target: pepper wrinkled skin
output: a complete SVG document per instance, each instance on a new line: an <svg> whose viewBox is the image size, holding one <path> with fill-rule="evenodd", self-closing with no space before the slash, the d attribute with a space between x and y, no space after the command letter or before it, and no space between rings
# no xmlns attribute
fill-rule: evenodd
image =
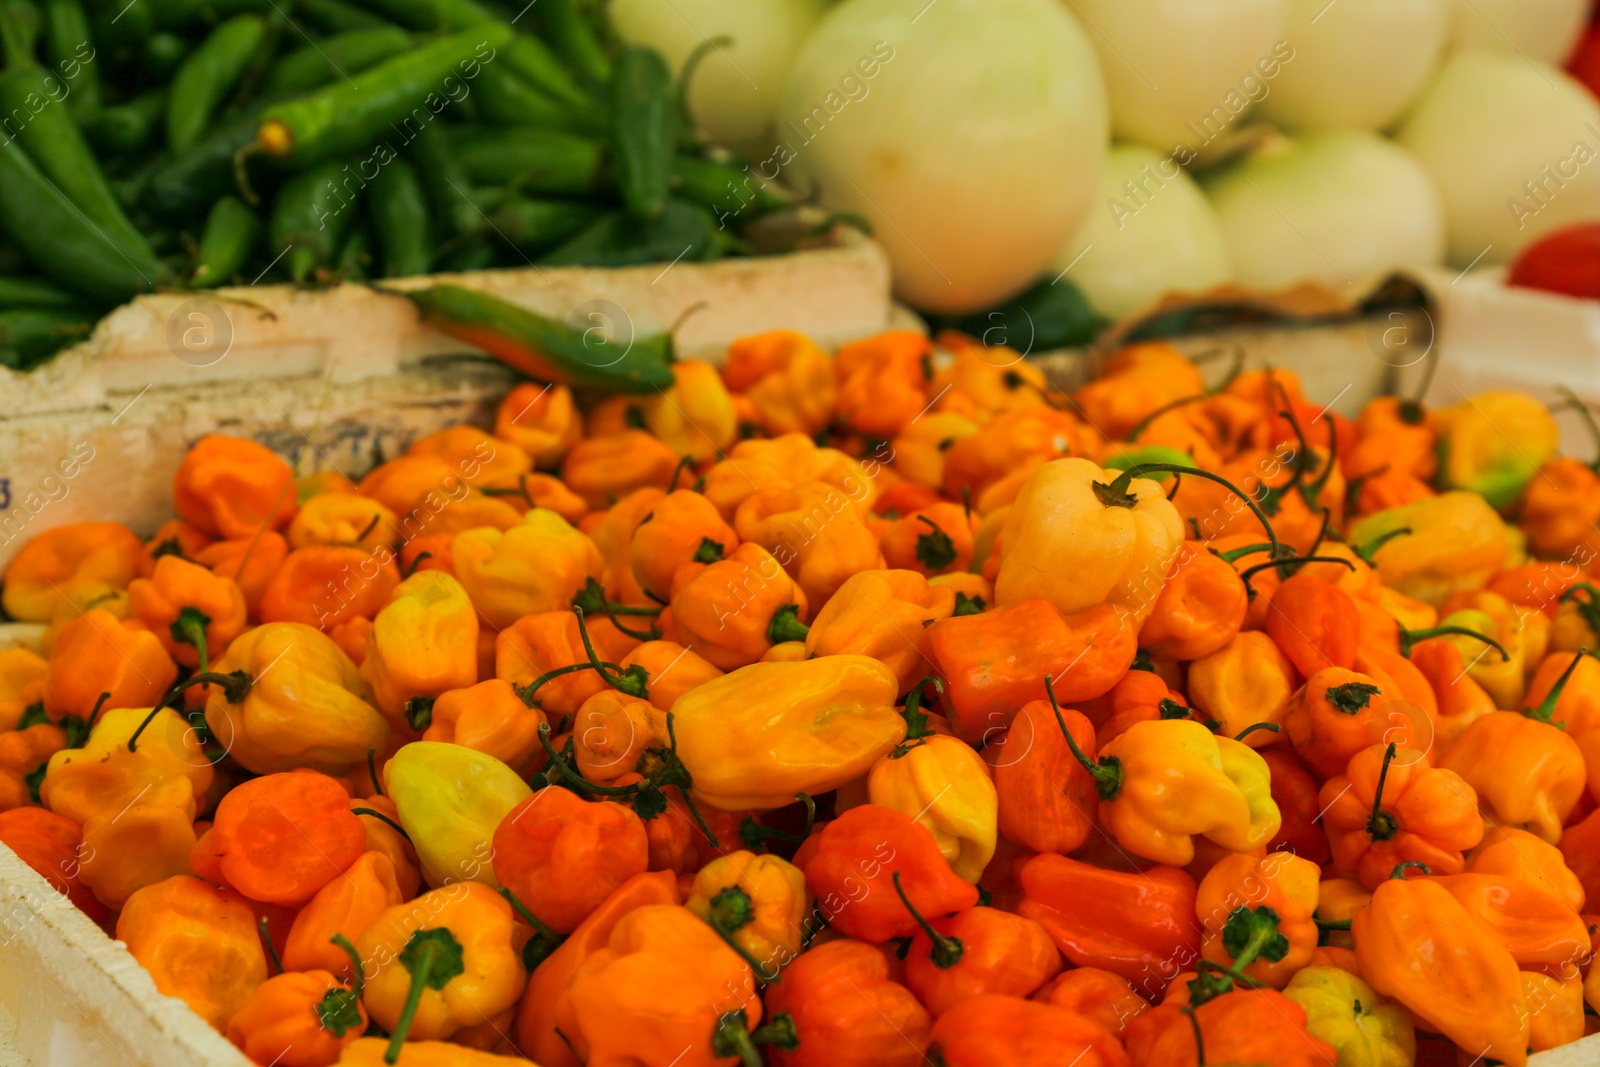
<svg viewBox="0 0 1600 1067"><path fill-rule="evenodd" d="M70 714L86 721L98 703L104 709L152 706L161 701L177 676L177 668L159 639L139 621L124 621L102 608L91 608L63 626L52 644L49 659L51 668L44 687L45 710L51 719L58 722ZM101 705L101 693L111 693Z"/></svg>
<svg viewBox="0 0 1600 1067"><path fill-rule="evenodd" d="M1193 879L1181 869L1157 865L1142 872L1113 871L1060 855L1045 853L1028 860L1019 873L1024 896L1016 911L1042 924L1064 956L1076 966L1099 968L1123 977L1144 997L1158 997L1176 975L1201 955L1200 930L1194 920L1197 888Z"/></svg>
<svg viewBox="0 0 1600 1067"><path fill-rule="evenodd" d="M1198 660L1225 647L1240 630L1245 621L1249 605L1248 591L1233 566L1209 550L1204 542L1186 540L1172 561L1170 572L1139 632L1139 647L1157 656L1183 661Z"/></svg>
<svg viewBox="0 0 1600 1067"><path fill-rule="evenodd" d="M1124 1036L1128 1022L1150 1008L1149 1002L1137 993L1126 979L1110 971L1094 967L1075 967L1063 972L1036 992L1033 998L1090 1018L1120 1039Z"/></svg>
<svg viewBox="0 0 1600 1067"><path fill-rule="evenodd" d="M872 803L907 813L931 831L956 875L976 884L995 852L998 818L996 789L982 756L964 742L953 737L934 734L898 756L888 755L875 762L868 776L868 796Z"/></svg>
<svg viewBox="0 0 1600 1067"><path fill-rule="evenodd" d="M454 1041L406 1041L397 1060L391 1065L386 1058L389 1040L364 1036L346 1047L335 1067L529 1067L531 1061L519 1057L497 1054L468 1047Z"/></svg>
<svg viewBox="0 0 1600 1067"><path fill-rule="evenodd" d="M692 562L714 562L730 555L740 544L740 537L701 493L681 488L666 495L635 526L630 542L628 563L640 588L660 603L671 597L674 574L680 565Z"/></svg>
<svg viewBox="0 0 1600 1067"><path fill-rule="evenodd" d="M1083 752L1096 751L1096 730L1086 717L1073 709L1062 709L1059 725L1050 702L1036 699L1022 706L1002 740L985 749L986 754L993 750L993 771L999 831L1009 840L1037 852L1070 853L1084 844L1095 827L1100 800L1093 778L1074 755L1062 731L1062 723Z"/></svg>
<svg viewBox="0 0 1600 1067"><path fill-rule="evenodd" d="M806 336L794 331L770 331L735 340L729 347L723 377L729 389L744 395L751 403L763 427L775 436L797 433L809 436L826 426L834 411L837 386L832 358Z"/></svg>
<svg viewBox="0 0 1600 1067"><path fill-rule="evenodd" d="M905 725L895 706L899 682L888 666L866 656L840 655L789 663L756 663L703 684L679 699L672 712L680 757L693 779L693 799L726 811L773 809L791 804L797 791L817 795L862 776L903 738Z"/></svg>
<svg viewBox="0 0 1600 1067"><path fill-rule="evenodd" d="M1382 544L1372 557L1385 586L1437 607L1454 591L1481 589L1505 561L1508 547L1508 528L1483 497L1471 492L1452 491L1414 503L1375 513L1355 522L1346 535L1350 544L1367 544L1401 529L1409 529L1411 534L1400 534Z"/></svg>
<svg viewBox="0 0 1600 1067"><path fill-rule="evenodd" d="M1542 970L1561 977L1577 977L1579 965L1591 955L1590 933L1584 920L1565 902L1519 879L1499 875L1464 873L1435 879L1512 957L1524 970Z"/></svg>
<svg viewBox="0 0 1600 1067"><path fill-rule="evenodd" d="M252 681L241 702L232 703L222 686L212 687L206 702L206 720L211 733L241 765L259 774L305 768L338 776L361 764L370 750L384 751L390 737L390 725L370 701L370 690L356 667L331 639L310 626L297 623L269 623L252 629L234 641L223 658L213 665L214 672L224 674L242 670Z"/></svg>
<svg viewBox="0 0 1600 1067"><path fill-rule="evenodd" d="M1318 945L1318 929L1313 919L1318 903L1320 870L1314 862L1281 851L1262 857L1239 853L1226 856L1201 879L1196 900L1196 912L1205 927L1201 956L1226 968L1234 959L1224 946L1223 930L1231 914L1239 907L1267 906L1278 915L1277 932L1287 940L1287 950L1280 960L1256 959L1242 973L1265 986L1282 990L1294 974L1307 965Z"/></svg>
<svg viewBox="0 0 1600 1067"><path fill-rule="evenodd" d="M48 622L63 603L82 608L105 594L125 589L138 574L142 545L135 533L118 523L75 523L44 531L22 545L5 569L0 604L11 618L23 621Z"/></svg>
<svg viewBox="0 0 1600 1067"><path fill-rule="evenodd" d="M604 564L596 545L555 512L537 508L528 511L517 526L505 531L485 526L458 533L452 543L452 564L455 575L486 622L496 629L505 629L527 614L565 609L590 577L601 578Z"/></svg>
<svg viewBox="0 0 1600 1067"><path fill-rule="evenodd" d="M1385 727L1379 710L1392 699L1373 677L1345 668L1331 667L1312 674L1286 701L1280 713L1285 735L1298 755L1323 779L1340 775L1355 754L1376 742Z"/></svg>
<svg viewBox="0 0 1600 1067"><path fill-rule="evenodd" d="M457 881L476 882L497 890L490 843L496 829L511 810L533 795L530 786L501 761L459 745L422 741L402 746L383 768L384 787L398 809L399 818L417 851L425 880L434 887Z"/></svg>
<svg viewBox="0 0 1600 1067"><path fill-rule="evenodd" d="M952 616L956 599L954 589L930 585L925 577L911 570L870 570L852 575L822 606L812 621L804 643L808 657L850 653L868 655L879 660L896 673L901 693L906 691L929 672L927 629L935 621Z"/></svg>
<svg viewBox="0 0 1600 1067"><path fill-rule="evenodd" d="M537 791L509 811L495 830L491 844L495 878L548 926L559 933L571 933L622 883L646 870L648 859L645 825L631 809L609 801L587 801L565 789L552 786Z"/></svg>
<svg viewBox="0 0 1600 1067"><path fill-rule="evenodd" d="M267 977L267 961L250 907L236 894L185 874L145 887L129 898L117 920L116 936L152 977L159 992L179 998L215 1029L223 1030Z"/></svg>
<svg viewBox="0 0 1600 1067"><path fill-rule="evenodd" d="M950 917L932 920L930 924L941 938L954 938L962 944L960 959L947 966L926 930L916 934L906 955L906 983L936 1018L968 998L989 993L1026 998L1062 971L1063 961L1048 932L1037 921L993 907L979 906Z"/></svg>
<svg viewBox="0 0 1600 1067"><path fill-rule="evenodd" d="M1189 700L1205 717L1218 723L1217 733L1231 738L1259 722L1282 726L1296 671L1273 638L1259 630L1239 631L1226 646L1190 663L1187 679ZM1279 734L1260 729L1246 736L1244 743L1255 749L1274 743Z"/></svg>
<svg viewBox="0 0 1600 1067"><path fill-rule="evenodd" d="M1501 824L1527 829L1553 845L1559 841L1565 820L1585 791L1587 776L1585 761L1578 743L1565 731L1520 712L1505 711L1486 715L1473 722L1444 754L1439 766L1456 774L1475 791L1486 812Z"/></svg>
<svg viewBox="0 0 1600 1067"><path fill-rule="evenodd" d="M367 654L360 671L370 685L377 706L397 729L418 722L410 707L418 700L430 707L433 700L449 690L471 687L477 680L478 615L463 586L452 576L440 571L423 571L401 581L374 619Z"/></svg>
<svg viewBox="0 0 1600 1067"><path fill-rule="evenodd" d="M352 960L330 939L338 933L353 941L388 908L401 904L405 897L396 879L394 864L383 852L367 851L338 877L327 882L296 914L280 955L287 971L324 970L346 981L354 979Z"/></svg>
<svg viewBox="0 0 1600 1067"><path fill-rule="evenodd" d="M866 503L820 480L782 487L764 488L742 500L736 512L733 524L741 539L765 546L805 593L811 604L823 604L847 582L863 571L881 570L885 563L875 535L865 522Z"/></svg>
<svg viewBox="0 0 1600 1067"><path fill-rule="evenodd" d="M754 1028L762 1018L762 1006L748 965L704 922L683 906L648 904L628 912L614 924L607 939L579 963L553 1005L556 1024L582 1062L592 1067L623 1067L634 1064L710 1067L728 1062L713 1051L712 1034L723 1014L743 1009L747 1026Z"/></svg>
<svg viewBox="0 0 1600 1067"><path fill-rule="evenodd" d="M920 926L901 898L901 891L920 915L927 916L947 915L977 905L978 889L952 872L931 833L908 815L869 802L852 808L824 826L796 857L822 914L834 928L846 936L877 942L914 935Z"/></svg>
<svg viewBox="0 0 1600 1067"><path fill-rule="evenodd" d="M566 451L582 437L583 425L570 389L567 385L525 382L511 388L497 409L493 436L519 446L539 469L555 469Z"/></svg>
<svg viewBox="0 0 1600 1067"><path fill-rule="evenodd" d="M311 497L302 504L286 532L288 542L294 549L311 545L355 545L372 550L393 544L399 534L395 514L378 501L354 492L323 492Z"/></svg>
<svg viewBox="0 0 1600 1067"><path fill-rule="evenodd" d="M228 644L246 628L248 608L243 593L235 582L218 576L202 566L174 556L158 558L150 578L135 579L127 589L132 614L146 624L176 663L193 669L202 665L202 644L207 663L224 652Z"/></svg>
<svg viewBox="0 0 1600 1067"><path fill-rule="evenodd" d="M1178 1004L1167 1002L1135 1018L1129 1025L1126 1042L1132 1067L1195 1067L1203 1062L1197 1050L1194 1029L1197 1024L1203 1041L1205 1064L1271 1064L1275 1067L1325 1067L1336 1062L1336 1052L1329 1043L1308 1032L1305 1013L1298 1004L1274 990L1244 989L1212 999L1194 1009L1194 1019L1187 1018Z"/></svg>
<svg viewBox="0 0 1600 1067"><path fill-rule="evenodd" d="M1356 975L1333 966L1309 966L1296 973L1282 992L1306 1012L1306 1030L1335 1047L1340 1063L1355 1067L1412 1067L1416 1053L1415 1029L1408 1011L1395 1002L1382 997Z"/></svg>
<svg viewBox="0 0 1600 1067"><path fill-rule="evenodd" d="M988 1067L997 1063L1016 1067L1043 1067L1064 1062L1089 1067L1127 1067L1129 1060L1119 1041L1099 1025L1074 1013L1046 1004L987 992L961 1001L936 1019L931 1034L930 1056L947 1067Z"/></svg>
<svg viewBox="0 0 1600 1067"><path fill-rule="evenodd" d="M173 504L179 516L195 528L218 538L250 537L262 529L281 529L291 521L297 504L293 472L285 462L263 445L240 438L214 434L201 438L188 450L173 479Z"/></svg>
<svg viewBox="0 0 1600 1067"><path fill-rule="evenodd" d="M1484 824L1475 790L1454 771L1433 767L1425 756L1414 750L1400 750L1392 757L1386 756L1386 746L1379 744L1363 750L1350 759L1346 773L1325 781L1320 794L1325 808L1323 818L1337 871L1355 876L1369 889L1375 890L1401 862L1422 862L1437 874L1455 874L1464 868L1463 852L1477 845L1484 835ZM1383 781L1381 804L1375 809L1380 777Z"/></svg>
<svg viewBox="0 0 1600 1067"><path fill-rule="evenodd" d="M1482 842L1468 858L1466 873L1498 875L1524 882L1565 903L1575 912L1581 912L1588 895L1583 882L1569 866L1560 848L1527 831L1507 826L1488 829ZM1568 832L1563 832L1561 843L1568 841Z"/></svg>
<svg viewBox="0 0 1600 1067"><path fill-rule="evenodd" d="M792 607L793 623L808 618L808 598L799 585L786 573L777 559L759 544L744 542L725 559L707 565L693 564L681 567L674 578L670 612L679 642L726 672L757 662L772 645L801 637L805 630L793 626L780 615Z"/></svg>
<svg viewBox="0 0 1600 1067"><path fill-rule="evenodd" d="M1529 1015L1516 961L1443 886L1426 877L1382 880L1370 904L1354 915L1352 929L1363 978L1378 992L1405 1005L1425 1028L1444 1034L1458 1046L1517 1067L1527 1063Z"/></svg>
<svg viewBox="0 0 1600 1067"><path fill-rule="evenodd" d="M524 704L510 683L497 677L476 684L442 693L432 703L430 724L422 735L422 740L457 744L484 753L519 771L525 768L539 752L538 729L546 720L542 709Z"/></svg>
<svg viewBox="0 0 1600 1067"><path fill-rule="evenodd" d="M994 740L1004 733L1022 705L1044 698L1044 680L1049 677L1058 700L1068 705L1105 694L1121 680L1136 655L1136 629L1128 615L1106 604L1066 617L1046 599L1034 597L976 614L943 619L928 628L928 646L945 684L943 699L954 735L973 745Z"/></svg>
<svg viewBox="0 0 1600 1067"><path fill-rule="evenodd" d="M1068 614L1106 603L1124 609L1139 621L1149 616L1163 587L1172 562L1184 541L1184 523L1158 483L1138 477L1128 485L1129 502L1107 502L1099 493L1120 475L1081 458L1050 461L1033 474L1017 497L1002 534L1003 552L994 590L1001 605L1040 595Z"/></svg>
<svg viewBox="0 0 1600 1067"><path fill-rule="evenodd" d="M1202 724L1189 720L1139 722L1101 748L1101 759L1113 758L1121 763L1121 788L1115 797L1101 800L1100 820L1123 847L1139 856L1175 866L1185 866L1195 858L1194 837L1204 837L1232 851L1249 851L1264 844L1277 833L1282 818L1270 795L1270 773L1262 758L1246 745L1228 737L1212 735Z"/></svg>
<svg viewBox="0 0 1600 1067"><path fill-rule="evenodd" d="M782 981L767 988L766 1005L772 1016L787 1014L793 1021L799 1044L792 1050L774 1046L767 1051L771 1067L917 1067L923 1063L932 1025L930 1013L904 985L892 979L888 958L876 947L857 940L844 939L816 944L786 968Z"/></svg>
<svg viewBox="0 0 1600 1067"><path fill-rule="evenodd" d="M403 955L414 936L444 929L458 944L463 968L441 984L425 983L406 1037L415 1040L443 1039L512 1007L523 992L526 975L512 941L513 915L510 905L491 888L468 881L428 891L415 900L386 909L355 941L365 978L362 1001L373 1022L391 1032L402 1013L414 976ZM450 974L448 970L440 970L435 978Z"/></svg>

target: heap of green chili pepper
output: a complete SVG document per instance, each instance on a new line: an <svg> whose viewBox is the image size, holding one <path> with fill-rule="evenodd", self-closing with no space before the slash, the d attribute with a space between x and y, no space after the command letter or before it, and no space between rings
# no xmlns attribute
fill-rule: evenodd
<svg viewBox="0 0 1600 1067"><path fill-rule="evenodd" d="M612 266L718 257L747 250L740 234L749 221L786 206L735 159L697 141L683 108L683 88L657 52L611 40L595 0L510 0L341 0L0 0L0 366L26 369L86 335L97 317L141 291L290 282L309 285L532 264Z"/></svg>

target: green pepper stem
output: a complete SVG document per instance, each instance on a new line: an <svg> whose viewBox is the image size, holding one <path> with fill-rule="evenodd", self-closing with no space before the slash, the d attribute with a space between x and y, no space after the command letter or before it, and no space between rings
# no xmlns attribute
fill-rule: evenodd
<svg viewBox="0 0 1600 1067"><path fill-rule="evenodd" d="M1351 571L1355 571L1355 565L1348 559L1341 557L1309 555L1305 556L1294 556L1270 561L1254 565L1240 572L1240 578L1249 586L1251 577L1256 574L1277 567L1281 576L1284 568L1296 568L1311 563L1326 563L1343 565Z"/></svg>
<svg viewBox="0 0 1600 1067"><path fill-rule="evenodd" d="M1389 880L1403 880L1405 876L1405 871L1409 869L1418 869L1430 877L1433 873L1430 866L1420 861L1406 861L1396 865L1389 876Z"/></svg>
<svg viewBox="0 0 1600 1067"><path fill-rule="evenodd" d="M198 666L200 674L209 673L209 664L206 631L211 619L193 606L185 606L180 611L177 618L171 623L170 630L174 640L192 645L197 651Z"/></svg>
<svg viewBox="0 0 1600 1067"><path fill-rule="evenodd" d="M793 641L804 641L809 633L809 627L798 619L798 604L789 604L779 608L774 613L768 627L768 641L774 645Z"/></svg>
<svg viewBox="0 0 1600 1067"><path fill-rule="evenodd" d="M349 957L351 961L353 977L351 983L351 987L358 997L364 989L364 964L354 944L341 932L337 932L330 938L330 942L343 950Z"/></svg>
<svg viewBox="0 0 1600 1067"><path fill-rule="evenodd" d="M761 1055L748 1028L748 1015L742 1008L720 1016L712 1035L712 1054L718 1057L738 1056L742 1067L763 1067Z"/></svg>
<svg viewBox="0 0 1600 1067"><path fill-rule="evenodd" d="M1189 405L1209 399L1211 395L1208 391L1178 398L1159 406L1146 415L1125 434L1124 443L1136 443L1139 436L1160 416Z"/></svg>
<svg viewBox="0 0 1600 1067"><path fill-rule="evenodd" d="M1402 536L1410 536L1413 532L1410 527L1401 527L1386 532L1359 546L1354 549L1356 555L1369 565L1374 565L1374 557L1381 548L1390 541Z"/></svg>
<svg viewBox="0 0 1600 1067"><path fill-rule="evenodd" d="M1045 689L1059 728L1073 755L1089 774L1102 801L1113 801L1120 792L1122 777L1120 760L1115 757L1108 757L1096 762L1084 754L1065 723L1063 714L1053 691L1051 680L1047 674L1044 680Z"/></svg>
<svg viewBox="0 0 1600 1067"><path fill-rule="evenodd" d="M1192 466L1164 463L1141 463L1133 466L1121 474L1107 486L1095 483L1102 502L1109 506L1120 506L1131 507L1131 503L1119 502L1130 499L1128 492L1132 480L1152 471L1191 475L1215 482L1224 486L1241 498L1261 523L1271 543L1271 552L1274 558L1282 554L1283 549L1267 515L1251 496L1221 476Z"/></svg>
<svg viewBox="0 0 1600 1067"><path fill-rule="evenodd" d="M1565 689L1577 667L1584 657L1591 653L1585 648L1578 651L1537 708L1523 708L1523 714L1527 717L1546 724L1552 724L1554 714Z"/></svg>
<svg viewBox="0 0 1600 1067"><path fill-rule="evenodd" d="M958 938L939 934L912 904L902 886L900 870L895 870L892 874L892 883L904 906L932 943L931 960L939 969L947 969L959 963L964 954L964 943Z"/></svg>
<svg viewBox="0 0 1600 1067"><path fill-rule="evenodd" d="M554 748L549 739L552 732L549 722L539 724L538 730L539 741L547 756L549 767L555 769L558 775L583 791L598 795L631 797L639 792L637 784L626 786L602 786L590 782L568 766Z"/></svg>
<svg viewBox="0 0 1600 1067"><path fill-rule="evenodd" d="M1397 754L1398 748L1396 743L1392 742L1387 747L1382 762L1374 795L1373 804L1366 828L1369 835L1373 841L1382 841L1392 839L1398 831L1398 825L1394 817L1382 810L1382 800L1388 772L1391 764Z"/></svg>
<svg viewBox="0 0 1600 1067"><path fill-rule="evenodd" d="M608 685L628 695L646 700L648 692L648 673L642 665L635 664L616 672L608 671L599 658L586 627L584 609L575 604L573 608L579 628L580 636L591 665Z"/></svg>
<svg viewBox="0 0 1600 1067"><path fill-rule="evenodd" d="M1194 1008L1184 1004L1179 1010L1186 1015L1190 1023L1196 1045L1197 1067L1207 1067L1203 1033Z"/></svg>
<svg viewBox="0 0 1600 1067"><path fill-rule="evenodd" d="M561 935L556 934L550 927L536 916L517 896L513 891L503 885L498 891L523 920L529 924L537 933L549 937L561 939Z"/></svg>
<svg viewBox="0 0 1600 1067"><path fill-rule="evenodd" d="M416 573L425 560L432 558L433 554L430 551L424 550L416 554L403 575L403 579L408 579Z"/></svg>
<svg viewBox="0 0 1600 1067"><path fill-rule="evenodd" d="M269 918L264 915L258 918L257 923L258 932L270 962L279 974L285 973L278 953L269 933Z"/></svg>
<svg viewBox="0 0 1600 1067"><path fill-rule="evenodd" d="M434 942L426 941L419 947L416 964L411 972L411 981L406 1000L392 1032L391 1040L384 1054L384 1061L393 1066L400 1057L405 1039L413 1020L438 950Z"/></svg>
<svg viewBox="0 0 1600 1067"><path fill-rule="evenodd" d="M1244 556L1255 554L1265 551L1271 552L1273 545L1264 542L1246 545L1226 551L1219 551L1213 548L1207 549L1214 555L1231 565Z"/></svg>
<svg viewBox="0 0 1600 1067"><path fill-rule="evenodd" d="M351 808L351 813L360 816L370 816L378 819L389 826L409 842L411 840L406 830L398 823L380 811L365 807Z"/></svg>
<svg viewBox="0 0 1600 1067"><path fill-rule="evenodd" d="M377 796L382 797L386 795L382 787L375 765L376 748L369 748L366 759L370 778Z"/></svg>
<svg viewBox="0 0 1600 1067"><path fill-rule="evenodd" d="M1457 635L1475 638L1495 648L1501 654L1503 662L1509 661L1509 653L1499 641L1466 627L1453 625L1443 625L1419 630L1400 629L1399 633L1400 651L1403 656L1409 657L1414 645L1420 641L1440 636Z"/></svg>
<svg viewBox="0 0 1600 1067"><path fill-rule="evenodd" d="M530 707L535 706L534 695L542 686L560 676L586 670L593 670L597 668L590 662L582 662L550 670L541 674L527 685L516 690L517 694L524 704ZM604 662L602 666L620 670L620 665Z"/></svg>
<svg viewBox="0 0 1600 1067"><path fill-rule="evenodd" d="M220 686L228 703L237 705L243 701L254 681L244 670L238 670L224 674L209 672L200 672L173 686L158 704L158 708L164 706L176 707L175 699L183 692L194 685L207 684L215 684Z"/></svg>
<svg viewBox="0 0 1600 1067"><path fill-rule="evenodd" d="M1278 723L1264 722L1258 722L1247 727L1234 737L1234 741L1242 741L1250 734L1257 731L1267 731L1275 734L1281 732L1281 727Z"/></svg>
<svg viewBox="0 0 1600 1067"><path fill-rule="evenodd" d="M93 726L100 712L112 695L110 691L102 691L97 698L89 715L84 722L85 735L92 731Z"/></svg>

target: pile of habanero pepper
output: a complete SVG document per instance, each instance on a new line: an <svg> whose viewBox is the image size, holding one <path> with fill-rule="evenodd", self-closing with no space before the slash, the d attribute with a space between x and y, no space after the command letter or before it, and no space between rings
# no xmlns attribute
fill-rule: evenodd
<svg viewBox="0 0 1600 1067"><path fill-rule="evenodd" d="M1014 352L951 335L888 332L829 352L782 331L738 340L721 367L681 360L660 392L597 397L530 380L504 398L491 432L463 425L424 437L362 476L302 472L256 442L216 434L196 441L173 478L174 518L147 538L113 521L54 527L26 543L6 569L0 605L42 635L36 650L0 651L0 839L130 951L155 979L261 1065L636 1067L1140 1067L1514 1064L1595 1031L1594 901L1600 898L1600 477L1593 462L1557 456L1557 428L1542 399L1491 391L1444 410L1381 396L1352 421L1305 397L1293 373L1195 364L1164 343L1128 348L1070 397Z"/></svg>
<svg viewBox="0 0 1600 1067"><path fill-rule="evenodd" d="M97 316L138 293L157 289L291 281L306 284L535 264L606 266L711 258L747 250L741 228L785 203L729 156L700 143L685 115L679 82L655 50L616 45L585 0L543 0L523 10L491 0L50 0L6 0L0 7L0 366L26 369L87 334Z"/></svg>

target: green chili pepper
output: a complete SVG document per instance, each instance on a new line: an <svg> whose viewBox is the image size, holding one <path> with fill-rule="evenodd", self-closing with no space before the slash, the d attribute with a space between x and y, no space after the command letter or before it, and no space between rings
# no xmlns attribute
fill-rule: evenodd
<svg viewBox="0 0 1600 1067"><path fill-rule="evenodd" d="M534 10L544 31L544 36L568 65L598 85L611 83L613 71L612 62L596 30L577 0L541 0Z"/></svg>
<svg viewBox="0 0 1600 1067"><path fill-rule="evenodd" d="M33 309L16 308L0 310L0 363L15 369L26 369L50 357L62 348L86 337L90 331L94 317L83 312L59 309Z"/></svg>
<svg viewBox="0 0 1600 1067"><path fill-rule="evenodd" d="M353 74L408 51L413 43L410 34L397 27L389 26L341 33L294 52L280 60L262 85L262 95L271 98L285 98L319 88L340 79L342 72Z"/></svg>
<svg viewBox="0 0 1600 1067"><path fill-rule="evenodd" d="M505 24L489 23L438 40L312 94L267 109L256 135L256 149L291 164L305 165L365 150L383 133L405 137L404 124L429 125L450 102L448 78L459 84L467 66L489 62L514 32Z"/></svg>
<svg viewBox="0 0 1600 1067"><path fill-rule="evenodd" d="M0 10L10 21L22 45L30 56L36 51L42 27L43 19L37 6L30 0L0 0Z"/></svg>
<svg viewBox="0 0 1600 1067"><path fill-rule="evenodd" d="M296 283L306 282L317 267L330 264L337 249L359 213L353 202L357 191L342 165L328 161L295 176L279 190L275 199L270 227L272 250L282 250L291 278Z"/></svg>
<svg viewBox="0 0 1600 1067"><path fill-rule="evenodd" d="M441 125L434 123L424 127L410 144L408 155L415 167L430 204L434 218L441 220L450 235L474 234L485 227L484 215L472 182Z"/></svg>
<svg viewBox="0 0 1600 1067"><path fill-rule="evenodd" d="M223 196L212 206L197 248L187 285L193 288L207 288L225 284L235 277L259 244L263 226L256 213L235 196Z"/></svg>
<svg viewBox="0 0 1600 1067"><path fill-rule="evenodd" d="M221 25L183 61L172 81L167 114L167 138L169 147L176 154L186 153L201 140L218 106L243 75L262 44L267 29L266 20L256 15L238 15Z"/></svg>
<svg viewBox="0 0 1600 1067"><path fill-rule="evenodd" d="M188 223L198 217L220 196L232 190L235 184L235 156L251 142L259 120L257 111L249 110L235 117L224 120L187 153L168 160L151 176L141 201L142 206L158 217Z"/></svg>
<svg viewBox="0 0 1600 1067"><path fill-rule="evenodd" d="M72 294L43 281L28 277L12 277L0 276L0 308L78 308L81 302Z"/></svg>
<svg viewBox="0 0 1600 1067"><path fill-rule="evenodd" d="M609 213L540 259L544 265L610 267L679 261L703 261L718 258L736 243L732 235L719 228L715 219L706 207L672 199L658 219L641 223L619 211Z"/></svg>
<svg viewBox="0 0 1600 1067"><path fill-rule="evenodd" d="M496 14L472 0L360 0L362 6L406 28L419 31L456 31L485 23L502 21Z"/></svg>
<svg viewBox="0 0 1600 1067"><path fill-rule="evenodd" d="M141 94L124 104L100 108L85 121L83 133L95 151L107 156L135 155L154 142L166 111L167 89L162 87Z"/></svg>
<svg viewBox="0 0 1600 1067"><path fill-rule="evenodd" d="M680 121L680 115L670 69L656 50L630 46L618 57L612 82L610 148L617 181L625 208L637 219L654 219L662 214L669 194Z"/></svg>
<svg viewBox="0 0 1600 1067"><path fill-rule="evenodd" d="M390 22L343 0L296 0L296 9L319 30L326 33L339 34L353 31L396 27Z"/></svg>
<svg viewBox="0 0 1600 1067"><path fill-rule="evenodd" d="M543 127L581 132L587 127L583 118L539 90L503 64L495 63L484 67L475 83L472 99L482 120L493 125Z"/></svg>
<svg viewBox="0 0 1600 1067"><path fill-rule="evenodd" d="M772 189L770 182L764 181L747 167L680 155L673 163L672 184L677 195L711 208L723 226L730 221L744 221L785 208L790 202Z"/></svg>
<svg viewBox="0 0 1600 1067"><path fill-rule="evenodd" d="M604 338L592 330L580 331L493 296L454 285L442 285L403 294L416 304L425 323L441 331L483 348L513 367L541 380L624 393L648 393L667 388L674 379L669 361L670 345L663 335L633 339L631 343Z"/></svg>
<svg viewBox="0 0 1600 1067"><path fill-rule="evenodd" d="M79 118L96 113L101 105L101 87L88 18L78 0L44 0L44 51L47 62L73 87L68 107Z"/></svg>
<svg viewBox="0 0 1600 1067"><path fill-rule="evenodd" d="M535 255L570 237L592 223L603 214L603 209L589 203L570 201L537 199L513 195L503 199L490 216L495 232L514 247L529 255Z"/></svg>
<svg viewBox="0 0 1600 1067"><path fill-rule="evenodd" d="M556 56L542 40L527 34L518 34L503 50L498 60L535 88L552 99L567 106L575 114L586 117L589 127L595 130L600 128L602 116L596 98L581 87Z"/></svg>
<svg viewBox="0 0 1600 1067"><path fill-rule="evenodd" d="M397 159L389 163L370 184L368 205L370 217L382 255L383 277L402 277L426 273L431 266L433 257L427 198L416 170L404 160Z"/></svg>
<svg viewBox="0 0 1600 1067"><path fill-rule="evenodd" d="M166 31L187 30L201 23L214 23L238 14L250 12L263 13L272 10L274 0L139 0L138 6L150 7L154 28ZM123 8L123 4L113 3L109 5L115 13Z"/></svg>
<svg viewBox="0 0 1600 1067"><path fill-rule="evenodd" d="M492 267L496 259L496 245L491 235L484 233L476 233L468 235L444 253L436 267L436 272L451 273L479 271Z"/></svg>
<svg viewBox="0 0 1600 1067"><path fill-rule="evenodd" d="M602 187L605 150L600 142L561 131L534 127L518 127L505 129L465 129L451 135L453 151L471 181L486 185L514 184L519 191L550 195L584 195Z"/></svg>

